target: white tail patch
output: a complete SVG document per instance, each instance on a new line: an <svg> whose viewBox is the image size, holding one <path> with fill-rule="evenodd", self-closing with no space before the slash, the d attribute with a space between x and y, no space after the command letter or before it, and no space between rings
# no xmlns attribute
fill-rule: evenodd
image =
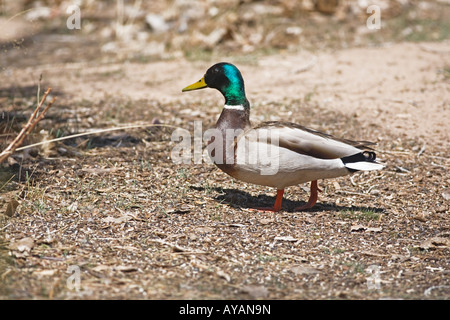
<svg viewBox="0 0 450 320"><path fill-rule="evenodd" d="M380 170L384 168L385 166L382 164L374 162L366 162L362 161L360 162L346 163L345 166L346 168L359 171L367 171Z"/></svg>

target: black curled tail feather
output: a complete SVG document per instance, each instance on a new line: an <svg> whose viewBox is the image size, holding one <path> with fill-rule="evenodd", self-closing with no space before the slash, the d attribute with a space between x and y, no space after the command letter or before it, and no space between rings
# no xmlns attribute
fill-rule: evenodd
<svg viewBox="0 0 450 320"><path fill-rule="evenodd" d="M375 162L376 158L376 156L375 152L369 151L363 151L365 152L358 153L350 156L344 157L341 158L344 164L356 162L366 161L367 162Z"/></svg>
<svg viewBox="0 0 450 320"><path fill-rule="evenodd" d="M366 161L373 162L375 162L376 158L376 153L372 151L364 151L362 154L366 157Z"/></svg>

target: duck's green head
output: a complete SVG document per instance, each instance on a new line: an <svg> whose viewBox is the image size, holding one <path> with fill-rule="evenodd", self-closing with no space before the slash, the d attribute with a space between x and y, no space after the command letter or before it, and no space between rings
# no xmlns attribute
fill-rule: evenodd
<svg viewBox="0 0 450 320"><path fill-rule="evenodd" d="M244 82L240 72L233 64L222 62L216 64L209 68L203 78L196 82L182 89L182 92L200 89L208 87L217 89L222 93L225 98L225 105L247 105L248 103L245 94Z"/></svg>

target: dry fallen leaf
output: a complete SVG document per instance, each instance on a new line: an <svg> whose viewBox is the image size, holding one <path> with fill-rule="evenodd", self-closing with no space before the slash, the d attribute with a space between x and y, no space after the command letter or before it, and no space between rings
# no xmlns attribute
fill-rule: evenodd
<svg viewBox="0 0 450 320"><path fill-rule="evenodd" d="M412 217L414 219L422 222L426 222L427 220L424 215L423 213L421 214L417 214Z"/></svg>
<svg viewBox="0 0 450 320"><path fill-rule="evenodd" d="M312 267L307 266L303 266L297 265L299 266L295 266L289 269L289 271L293 272L295 275L299 275L314 274L320 273L320 271Z"/></svg>
<svg viewBox="0 0 450 320"><path fill-rule="evenodd" d="M355 225L351 226L350 231L353 232L365 231L367 228L364 226L357 224L359 225Z"/></svg>
<svg viewBox="0 0 450 320"><path fill-rule="evenodd" d="M214 229L210 227L200 227L196 228L196 231L201 234L210 233L214 231Z"/></svg>
<svg viewBox="0 0 450 320"><path fill-rule="evenodd" d="M102 219L103 222L110 222L116 224L117 224L129 221L130 220L134 218L130 215L125 214L125 215L122 216L117 218L108 216Z"/></svg>
<svg viewBox="0 0 450 320"><path fill-rule="evenodd" d="M15 257L20 258L27 257L29 254L34 245L34 241L31 237L27 237L16 241L12 241L12 242L9 247L12 250Z"/></svg>
<svg viewBox="0 0 450 320"><path fill-rule="evenodd" d="M383 254L371 251L362 251L361 253L368 256L381 257L389 257L389 255L385 254Z"/></svg>
<svg viewBox="0 0 450 320"><path fill-rule="evenodd" d="M19 202L14 199L11 199L8 204L6 209L5 214L6 216L11 217L13 216L19 204Z"/></svg>
<svg viewBox="0 0 450 320"><path fill-rule="evenodd" d="M83 168L80 170L87 173L96 174L112 173L118 170L118 168L114 167L112 168Z"/></svg>
<svg viewBox="0 0 450 320"><path fill-rule="evenodd" d="M382 228L380 227L370 227L365 231L370 232L372 232L377 233L382 231Z"/></svg>
<svg viewBox="0 0 450 320"><path fill-rule="evenodd" d="M274 240L285 241L291 242L295 242L299 240L291 236L277 236L279 237L275 237Z"/></svg>
<svg viewBox="0 0 450 320"><path fill-rule="evenodd" d="M228 225L231 227L235 227L237 228L246 227L246 225L237 223L233 223Z"/></svg>
<svg viewBox="0 0 450 320"><path fill-rule="evenodd" d="M113 267L113 270L124 272L133 272L139 270L136 267L128 265L119 265L121 266L117 266Z"/></svg>
<svg viewBox="0 0 450 320"><path fill-rule="evenodd" d="M261 219L260 218L259 222L264 225L268 224L275 221L274 220L273 218L267 219L263 219L265 218Z"/></svg>
<svg viewBox="0 0 450 320"><path fill-rule="evenodd" d="M419 246L420 249L424 249L425 250L429 249L446 248L450 247L450 238L438 237L432 237L434 238L427 239L422 242L421 243Z"/></svg>
<svg viewBox="0 0 450 320"><path fill-rule="evenodd" d="M189 212L191 210L187 209L176 208L172 208L165 211L167 212L165 213L170 214L185 214Z"/></svg>
<svg viewBox="0 0 450 320"><path fill-rule="evenodd" d="M42 278L44 276L54 276L57 272L59 270L55 269L48 269L44 270L37 270L33 272L33 275L39 277L37 278Z"/></svg>
<svg viewBox="0 0 450 320"><path fill-rule="evenodd" d="M226 273L221 270L218 270L216 273L218 276L224 279L228 282L230 282L231 278L229 274Z"/></svg>
<svg viewBox="0 0 450 320"><path fill-rule="evenodd" d="M450 190L446 190L442 192L442 197L446 200L450 200Z"/></svg>
<svg viewBox="0 0 450 320"><path fill-rule="evenodd" d="M358 224L359 225L355 225L351 226L350 231L353 232L360 232L364 231L369 232L375 232L375 233L383 231L381 227L366 227L362 225Z"/></svg>
<svg viewBox="0 0 450 320"><path fill-rule="evenodd" d="M97 272L107 271L111 269L111 267L106 265L101 265L103 264L99 265L98 265L91 269L94 271Z"/></svg>

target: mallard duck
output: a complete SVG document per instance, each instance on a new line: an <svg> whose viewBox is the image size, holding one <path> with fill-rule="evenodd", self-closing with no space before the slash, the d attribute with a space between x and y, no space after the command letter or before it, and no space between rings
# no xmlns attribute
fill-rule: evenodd
<svg viewBox="0 0 450 320"><path fill-rule="evenodd" d="M250 104L246 97L243 77L237 67L230 63L222 62L211 66L200 80L182 89L183 92L209 87L219 90L225 98L225 104L212 133L207 148L210 156L217 167L234 178L249 183L277 188L277 194L274 206L270 208L260 208L256 210L277 212L281 210L284 191L286 187L311 181L310 194L308 202L294 210L303 210L311 208L315 205L318 197L318 190L317 180L337 177L347 175L359 171L367 171L383 169L383 165L376 161L376 156L371 147L374 143L363 141L354 141L336 138L328 134L322 133L294 123L274 121L264 122L255 126L251 125L249 117L250 113Z"/></svg>

